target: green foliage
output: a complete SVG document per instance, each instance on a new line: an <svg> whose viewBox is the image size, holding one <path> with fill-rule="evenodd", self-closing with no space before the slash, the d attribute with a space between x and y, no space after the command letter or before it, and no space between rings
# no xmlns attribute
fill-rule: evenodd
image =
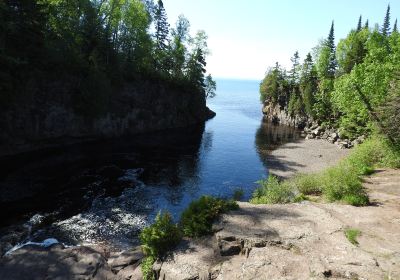
<svg viewBox="0 0 400 280"><path fill-rule="evenodd" d="M141 264L141 268L143 276L143 280L155 280L155 277L153 273L152 267L156 259L154 257L150 256L146 256L146 257L142 259Z"/></svg>
<svg viewBox="0 0 400 280"><path fill-rule="evenodd" d="M254 204L276 204L280 203L280 204L293 202L295 196L294 191L292 185L287 182L281 182L274 176L270 175L267 180L262 180L258 182L260 187L255 190L253 194L253 198L249 201Z"/></svg>
<svg viewBox="0 0 400 280"><path fill-rule="evenodd" d="M400 148L400 131L399 127L400 119L400 77L399 74L396 78L395 84L394 82L390 89L389 94L384 105L383 105L377 110L381 123L380 122L382 132L393 142L392 144Z"/></svg>
<svg viewBox="0 0 400 280"><path fill-rule="evenodd" d="M381 29L381 32L383 36L389 36L390 34L390 5L388 5L383 25Z"/></svg>
<svg viewBox="0 0 400 280"><path fill-rule="evenodd" d="M321 176L320 174L300 174L296 176L291 180L293 185L297 187L298 191L302 194L307 195L318 195L322 193Z"/></svg>
<svg viewBox="0 0 400 280"><path fill-rule="evenodd" d="M233 197L232 196L233 200L238 201L239 201L243 198L244 194L244 190L241 188L237 188L234 190Z"/></svg>
<svg viewBox="0 0 400 280"><path fill-rule="evenodd" d="M216 93L215 93L217 86L215 81L213 80L211 75L210 74L206 77L205 82L205 90L206 98L211 98L215 97Z"/></svg>
<svg viewBox="0 0 400 280"><path fill-rule="evenodd" d="M60 0L0 1L0 92L1 109L6 109L15 105L20 101L26 99L26 95L35 100L37 93L45 94L49 84L59 81L65 81L76 111L87 117L96 117L106 111L114 92L119 90L126 80L130 82L145 78L167 83L172 83L191 88L194 94L205 95L205 59L208 52L205 33L201 32L192 40L189 34L189 21L182 16L179 17L176 28L170 32L165 9L161 0L155 6L150 1L134 0L109 0L99 1L83 0L77 1ZM214 84L208 82L210 96ZM150 33L152 20L154 24L154 34Z"/></svg>
<svg viewBox="0 0 400 280"><path fill-rule="evenodd" d="M197 200L192 202L188 207L182 214L180 223L183 232L185 236L192 237L198 237L212 233L212 223L219 215L228 211L238 209L238 204L234 201L227 201L219 198L215 198L210 196L202 196Z"/></svg>
<svg viewBox="0 0 400 280"><path fill-rule="evenodd" d="M323 193L328 201L337 201L352 202L356 203L359 202L362 204L352 204L355 206L363 206L368 204L368 197L363 188L361 180L359 175L354 171L356 171L351 165L346 162L343 162L337 166L330 168L324 172L322 179Z"/></svg>
<svg viewBox="0 0 400 280"><path fill-rule="evenodd" d="M354 245L358 245L357 237L361 235L361 231L357 229L353 228L349 228L345 230L344 233L346 237L349 241L351 243Z"/></svg>
<svg viewBox="0 0 400 280"><path fill-rule="evenodd" d="M357 29L351 30L345 38L340 40L336 48L334 41L334 24L332 23L328 37L320 42L314 49L313 55L314 61L309 53L300 68L298 63L299 57L297 51L292 58L293 65L288 73L277 64L267 72L265 77L260 85L260 97L262 102L267 101L273 105L279 105L291 115L307 116L321 123L325 123L341 130L341 134L353 139L361 135L371 135L378 127L380 132L386 134L389 139L398 137L398 112L399 94L392 94L397 82L400 71L400 35L397 30L397 23L390 35L390 7L388 6L383 26L372 31L368 27L368 19L362 28L362 17L358 19ZM379 108L385 108L380 113Z"/></svg>
<svg viewBox="0 0 400 280"><path fill-rule="evenodd" d="M275 68L269 69L265 77L260 85L260 102L270 101L274 104L278 104L279 101L285 98L287 94L286 91L288 87L285 78L285 72L283 71L277 62Z"/></svg>
<svg viewBox="0 0 400 280"><path fill-rule="evenodd" d="M161 257L168 251L172 249L177 246L181 239L182 234L178 226L174 224L171 215L168 213L158 213L154 223L150 226L143 229L140 235L140 240L142 245L142 249L144 253L148 256L155 258Z"/></svg>

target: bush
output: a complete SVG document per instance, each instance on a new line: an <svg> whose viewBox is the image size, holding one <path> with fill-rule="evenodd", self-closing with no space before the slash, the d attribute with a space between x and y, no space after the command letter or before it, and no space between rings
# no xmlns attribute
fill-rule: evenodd
<svg viewBox="0 0 400 280"><path fill-rule="evenodd" d="M295 177L291 180L292 184L296 187L301 194L308 195L318 195L322 193L321 179L321 175L319 174L300 174Z"/></svg>
<svg viewBox="0 0 400 280"><path fill-rule="evenodd" d="M182 230L185 236L192 237L198 237L212 233L212 223L219 215L228 211L238 209L238 204L234 201L229 201L209 196L203 196L197 200L192 202L188 207L182 214L181 219L181 224Z"/></svg>
<svg viewBox="0 0 400 280"><path fill-rule="evenodd" d="M287 203L292 202L295 196L292 185L288 182L281 182L274 176L270 175L267 180L262 180L258 182L260 187L255 190L253 194L253 198L249 201L254 204L266 204Z"/></svg>
<svg viewBox="0 0 400 280"><path fill-rule="evenodd" d="M144 228L140 235L140 240L142 245L142 249L145 255L155 258L160 257L170 250L177 246L181 239L182 235L180 230L178 226L174 224L171 216L169 213L158 213L154 223L151 226Z"/></svg>
<svg viewBox="0 0 400 280"><path fill-rule="evenodd" d="M354 168L345 161L337 166L330 168L324 172L322 180L323 189L323 193L328 200L329 201L335 201L342 200L346 197L358 197L360 201L364 201L367 196L362 186L361 179ZM363 203L360 205L355 204L355 206L360 206L365 205L368 203Z"/></svg>

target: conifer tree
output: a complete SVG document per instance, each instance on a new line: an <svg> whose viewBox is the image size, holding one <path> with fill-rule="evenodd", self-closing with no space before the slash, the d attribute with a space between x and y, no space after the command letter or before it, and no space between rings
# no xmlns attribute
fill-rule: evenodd
<svg viewBox="0 0 400 280"><path fill-rule="evenodd" d="M291 85L292 86L298 82L299 78L299 64L300 66L299 59L300 59L298 51L296 51L291 59L292 65L292 67L289 73Z"/></svg>
<svg viewBox="0 0 400 280"><path fill-rule="evenodd" d="M364 28L367 29L369 28L369 20L367 19L365 23Z"/></svg>
<svg viewBox="0 0 400 280"><path fill-rule="evenodd" d="M386 13L384 20L383 27L382 25L381 31L382 35L387 36L391 35L390 34L390 5L388 5Z"/></svg>
<svg viewBox="0 0 400 280"><path fill-rule="evenodd" d="M357 32L361 31L362 27L362 16L360 15L357 27Z"/></svg>
<svg viewBox="0 0 400 280"><path fill-rule="evenodd" d="M328 47L330 52L329 59L328 69L328 74L330 78L334 78L335 73L337 65L336 56L335 42L334 31L334 23L332 20L332 23L328 38L326 42L327 46Z"/></svg>
<svg viewBox="0 0 400 280"><path fill-rule="evenodd" d="M162 50L166 50L167 48L168 42L169 26L165 9L162 0L158 0L158 2L156 6L154 16L155 26L155 30L156 44L158 49Z"/></svg>
<svg viewBox="0 0 400 280"><path fill-rule="evenodd" d="M397 23L397 19L396 18L394 25L392 33L393 32L394 33L398 33Z"/></svg>

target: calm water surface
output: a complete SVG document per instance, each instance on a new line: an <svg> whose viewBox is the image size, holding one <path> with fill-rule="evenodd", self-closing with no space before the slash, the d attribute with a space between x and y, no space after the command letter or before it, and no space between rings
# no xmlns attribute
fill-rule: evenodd
<svg viewBox="0 0 400 280"><path fill-rule="evenodd" d="M137 242L137 235L141 228L151 223L158 211L167 209L177 219L184 208L193 200L204 194L226 197L230 197L235 189L242 188L245 193L244 199L249 199L256 186L256 181L268 175L268 164L266 156L270 150L299 137L297 132L291 128L271 125L262 121L261 106L259 100L258 81L217 80L217 96L208 101L208 106L217 113L216 117L202 125L189 128L132 137L106 142L77 145L66 149L35 153L24 157L13 158L1 161L2 169L0 180L0 197L3 209L0 233L4 235L17 225L29 228L30 232L25 241L31 240L38 241L52 237L69 244L104 242L119 248L124 248Z"/></svg>

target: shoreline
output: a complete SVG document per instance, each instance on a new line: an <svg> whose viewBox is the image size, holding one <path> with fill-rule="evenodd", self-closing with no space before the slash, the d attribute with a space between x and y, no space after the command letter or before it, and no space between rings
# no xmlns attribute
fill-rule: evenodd
<svg viewBox="0 0 400 280"><path fill-rule="evenodd" d="M271 174L283 179L287 179L299 173L315 173L323 170L336 164L350 153L351 150L347 149L340 149L338 146L321 139L300 139L291 143L287 143L281 146L277 149L265 154L265 159L268 165L268 169Z"/></svg>

